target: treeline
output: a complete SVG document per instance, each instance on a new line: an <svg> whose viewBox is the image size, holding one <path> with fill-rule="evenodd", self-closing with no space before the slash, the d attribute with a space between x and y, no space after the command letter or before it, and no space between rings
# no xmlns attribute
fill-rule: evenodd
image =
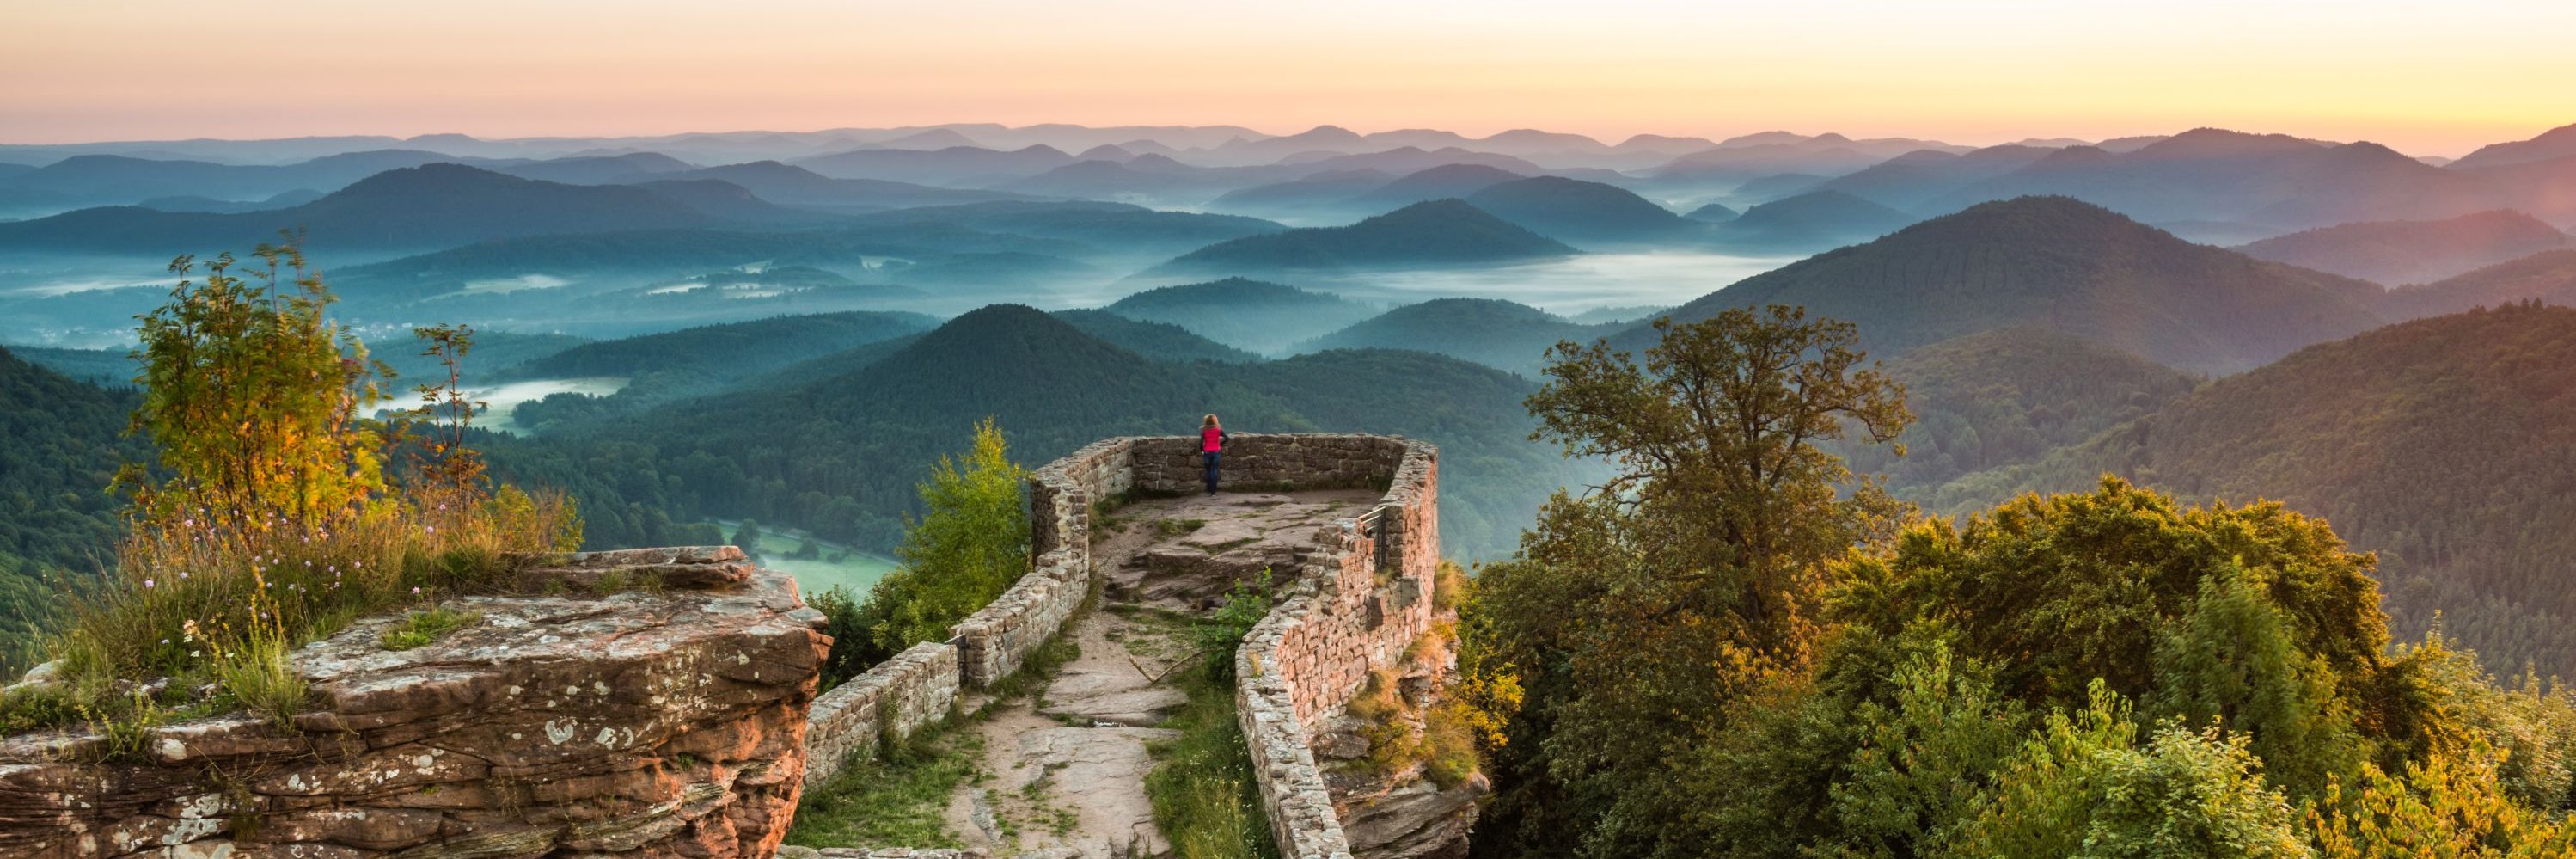
<svg viewBox="0 0 2576 859"><path fill-rule="evenodd" d="M1607 492L1554 497L1525 536L1522 556L1484 568L1462 620L1467 693L1506 727L1485 752L1498 790L1475 831L1474 854L1501 857L2332 857L2556 857L2576 849L2576 698L2536 679L2499 683L2441 635L2393 645L2368 554L2352 551L2328 524L2277 503L2194 506L2111 477L2058 497L2023 496L1963 520L1918 520L1819 446L1887 446L1910 422L1896 383L1861 361L1852 328L1772 307L1672 328L1643 364L1593 349L1554 354L1547 386L1530 401L1549 438L1618 466Z"/></svg>
<svg viewBox="0 0 2576 859"><path fill-rule="evenodd" d="M2576 309L2520 304L2410 322L2302 350L2272 365L2215 382L2137 421L2029 463L1967 475L1933 494L1937 510L1973 509L2025 492L2080 490L2104 472L2118 473L2191 499L2275 499L2328 520L2352 544L2376 552L2398 631L2411 637L2432 629L2438 612L2445 633L2509 674L2531 665L2544 675L2576 676L2576 635L2558 620L2576 616L2576 560L2576 426Z"/></svg>

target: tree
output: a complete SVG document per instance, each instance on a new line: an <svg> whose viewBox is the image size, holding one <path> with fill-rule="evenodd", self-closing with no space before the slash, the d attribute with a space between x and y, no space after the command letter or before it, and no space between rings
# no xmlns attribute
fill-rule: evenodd
<svg viewBox="0 0 2576 859"><path fill-rule="evenodd" d="M1687 564L1705 571L1728 570L1708 593L1722 602L1711 607L1739 615L1775 645L1784 642L1804 576L1820 559L1840 552L1890 509L1873 484L1851 499L1839 495L1852 476L1840 459L1820 448L1858 429L1873 444L1893 440L1910 422L1901 387L1864 362L1853 325L1830 320L1805 321L1803 308L1772 306L1761 312L1734 308L1697 323L1654 322L1662 342L1647 351L1644 367L1600 341L1587 348L1564 342L1549 351L1548 383L1527 402L1542 424L1532 439L1559 441L1569 456L1608 457L1617 473L1601 490L1630 510L1651 513L1678 527Z"/></svg>
<svg viewBox="0 0 2576 859"><path fill-rule="evenodd" d="M1818 633L1812 614L1825 560L1889 529L1897 506L1817 446L1856 432L1876 444L1894 437L1908 421L1900 388L1864 364L1851 326L1775 306L1760 312L1733 309L1691 324L1656 323L1664 338L1639 362L1606 346L1563 343L1549 351L1548 383L1527 402L1541 424L1533 438L1560 442L1569 457L1604 457L1615 477L1582 498L1560 492L1544 506L1517 559L1487 567L1466 627L1482 661L1516 667L1525 700L1493 762L1506 785L1484 826L1529 837L1506 852L1639 856L1696 850L1669 826L1695 803L1668 778L1675 757L1727 730L1729 703L1805 665Z"/></svg>
<svg viewBox="0 0 2576 859"><path fill-rule="evenodd" d="M148 434L158 446L162 480L140 466L128 466L117 482L138 495L137 515L173 520L225 518L243 534L284 524L302 530L326 527L384 491L380 427L365 414L382 397L376 380L387 371L368 357L363 344L323 316L332 295L293 242L259 246L253 253L264 265L239 276L229 252L207 263L204 282L182 279L166 304L141 317L138 382L144 391L130 430ZM193 255L174 259L169 271L185 276L198 270Z"/></svg>
<svg viewBox="0 0 2576 859"><path fill-rule="evenodd" d="M859 611L871 619L871 634L880 653L888 656L916 643L947 639L951 626L991 602L1030 569L1029 528L1023 491L1028 472L1010 460L1003 434L989 417L975 426L971 450L962 461L943 456L929 480L918 487L925 511L908 529L896 555L903 565L880 579Z"/></svg>
<svg viewBox="0 0 2576 859"><path fill-rule="evenodd" d="M744 519L735 530L729 540L747 556L757 557L760 553L761 530L756 520Z"/></svg>
<svg viewBox="0 0 2576 859"><path fill-rule="evenodd" d="M2305 859L2315 855L2285 799L2258 776L2259 763L2240 738L2167 726L2140 747L2127 702L2096 682L2084 710L2055 712L1996 777L1998 783L1960 823L1959 828L1926 855L1962 859L2060 859L2070 857L2157 859L2218 856Z"/></svg>

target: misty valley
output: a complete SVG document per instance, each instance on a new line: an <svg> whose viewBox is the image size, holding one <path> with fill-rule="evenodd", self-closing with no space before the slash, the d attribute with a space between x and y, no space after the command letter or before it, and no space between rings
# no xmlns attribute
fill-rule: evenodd
<svg viewBox="0 0 2576 859"><path fill-rule="evenodd" d="M812 613L819 676L782 695L842 685L973 703L916 715L869 703L871 732L842 775L763 790L797 826L760 843L766 856L863 847L981 849L1077 844L1098 831L1134 834L1120 855L1297 856L1236 709L1256 705L1274 607L1336 593L1301 566L1377 551L1365 631L1385 618L1430 618L1377 662L1335 681L1332 715L1297 714L1341 856L2576 856L2576 125L2451 159L2364 143L2221 129L1979 145L1771 132L1731 137L986 124L598 137L460 136L0 144L0 701L11 734L241 712L285 736L329 736L291 665L270 685L193 671L204 647L283 666L371 612L400 612L378 655L533 622L473 599L691 601L687 577L791 575L794 612ZM754 855L616 851L563 823L537 848L273 855ZM988 606L1062 605L1023 652L980 643ZM672 751L652 765L751 797L759 770ZM1119 742L1139 772L1078 786L1096 759L1043 757L1044 742ZM521 830L489 761L474 779L421 775ZM1078 470L1105 440L1182 436L1193 448ZM180 600L178 569L243 566L257 583ZM1110 584L1046 580L1078 543ZM98 726L99 762L150 762ZM386 849L431 850L464 835L381 836ZM1247 474L1319 456L1327 464L1255 485Z"/></svg>

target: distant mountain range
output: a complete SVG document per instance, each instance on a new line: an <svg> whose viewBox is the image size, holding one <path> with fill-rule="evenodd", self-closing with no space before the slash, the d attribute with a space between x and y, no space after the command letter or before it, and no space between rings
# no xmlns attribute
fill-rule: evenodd
<svg viewBox="0 0 2576 859"><path fill-rule="evenodd" d="M2550 225L2517 211L2495 210L2443 220L2352 223L2306 231L2256 242L2237 248L2248 255L2393 286L2428 283L2547 250L2576 246L2576 240Z"/></svg>
<svg viewBox="0 0 2576 859"><path fill-rule="evenodd" d="M550 234L716 226L729 221L648 189L628 186L583 186L531 180L461 165L439 163L381 172L312 202L280 210L225 214L165 212L135 207L85 209L30 221L0 223L0 247L133 252L165 255L186 250L245 250L254 243L276 240L279 229L307 228L312 248L448 248L488 239ZM753 199L748 204L773 209Z"/></svg>
<svg viewBox="0 0 2576 859"><path fill-rule="evenodd" d="M741 187L767 201L778 204L848 212L865 212L924 206L948 205L1024 198L1020 195L985 190L941 188L905 182L865 179L833 179L803 168L772 161L760 161L668 173L665 178L721 180Z"/></svg>
<svg viewBox="0 0 2576 859"><path fill-rule="evenodd" d="M1437 200L1416 204L1343 227L1297 229L1222 242L1184 254L1152 270L1152 274L1250 274L1280 271L1344 271L1358 269L1392 269L1519 262L1575 254L1576 249L1501 219L1460 200Z"/></svg>
<svg viewBox="0 0 2576 859"><path fill-rule="evenodd" d="M1810 314L1855 322L1865 343L1882 356L1998 327L2035 326L2060 331L2186 370L2213 373L2241 372L2313 343L2344 337L2381 324L2378 286L2186 242L2098 206L2062 197L2035 197L1985 204L1906 228L1876 241L1831 251L1746 280L1684 305L1671 313L1676 320L1704 319L1722 308L1803 305ZM1631 344L1648 335L1640 328L1621 336Z"/></svg>

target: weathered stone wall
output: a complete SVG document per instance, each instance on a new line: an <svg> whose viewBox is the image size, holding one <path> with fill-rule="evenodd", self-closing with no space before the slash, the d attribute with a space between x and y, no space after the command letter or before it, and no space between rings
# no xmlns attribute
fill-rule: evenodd
<svg viewBox="0 0 2576 859"><path fill-rule="evenodd" d="M1219 489L1233 491L1376 487L1387 486L1408 451L1408 443L1396 437L1349 434L1272 434L1234 433L1223 453ZM1145 437L1121 440L1130 445L1134 487L1153 492L1203 492L1203 461L1197 436L1179 437Z"/></svg>
<svg viewBox="0 0 2576 859"><path fill-rule="evenodd" d="M816 698L809 712L803 782L809 789L825 783L849 762L873 755L883 744L902 740L920 728L951 716L961 700L958 648L942 643L926 643L914 646Z"/></svg>
<svg viewBox="0 0 2576 859"><path fill-rule="evenodd" d="M596 597L471 597L446 600L446 607L481 613L482 621L417 649L388 652L378 642L392 618L369 619L293 655L294 666L312 682L312 703L286 730L240 713L151 728L138 755L110 757L107 736L78 730L22 735L0 741L0 855L48 857L298 857L302 859L563 855L614 856L769 857L783 836L801 790L808 711L828 641L786 575L751 568L736 549L719 548L577 554L554 570L568 577L619 570L656 573L667 589Z"/></svg>
<svg viewBox="0 0 2576 859"><path fill-rule="evenodd" d="M1343 710L1365 684L1371 667L1399 664L1406 647L1439 620L1432 599L1438 561L1436 448L1415 441L1357 438L1393 449L1392 458L1370 445L1318 447L1331 453L1303 460L1299 468L1322 470L1315 462L1330 461L1335 474L1363 474L1354 463L1386 461L1389 490L1368 516L1344 522L1330 549L1304 567L1298 579L1280 594L1277 607L1252 630L1237 655L1237 709L1254 762L1258 787L1282 855L1291 859L1342 859L1353 852L1312 749L1320 725Z"/></svg>
<svg viewBox="0 0 2576 859"><path fill-rule="evenodd" d="M1352 853L1310 745L1318 738L1314 727L1349 704L1375 666L1396 664L1412 641L1438 621L1431 602L1438 560L1436 447L1402 438L1364 435L1234 434L1225 455L1221 489L1254 491L1386 486L1386 495L1366 515L1342 522L1333 546L1283 587L1277 609L1261 622L1238 654L1238 714L1250 745L1263 801L1283 855L1295 859L1347 858ZM810 782L818 783L855 752L875 747L879 719L861 709L931 715L954 705L960 689L1006 678L1048 641L1087 597L1093 573L1089 531L1095 503L1135 493L1200 492L1203 469L1196 436L1111 438L1088 446L1033 472L1029 485L1033 570L992 603L955 627L952 642L922 645L850 682L852 699L818 701L808 734ZM933 675L952 664L956 681L942 684ZM895 720L904 732L920 723Z"/></svg>
<svg viewBox="0 0 2576 859"><path fill-rule="evenodd" d="M1136 439L1120 438L1099 441L1033 472L1029 482L1033 570L993 602L954 627L967 685L985 686L1016 671L1040 647L1048 641L1089 595L1093 572L1088 529L1095 502L1122 494L1132 486L1130 450Z"/></svg>

